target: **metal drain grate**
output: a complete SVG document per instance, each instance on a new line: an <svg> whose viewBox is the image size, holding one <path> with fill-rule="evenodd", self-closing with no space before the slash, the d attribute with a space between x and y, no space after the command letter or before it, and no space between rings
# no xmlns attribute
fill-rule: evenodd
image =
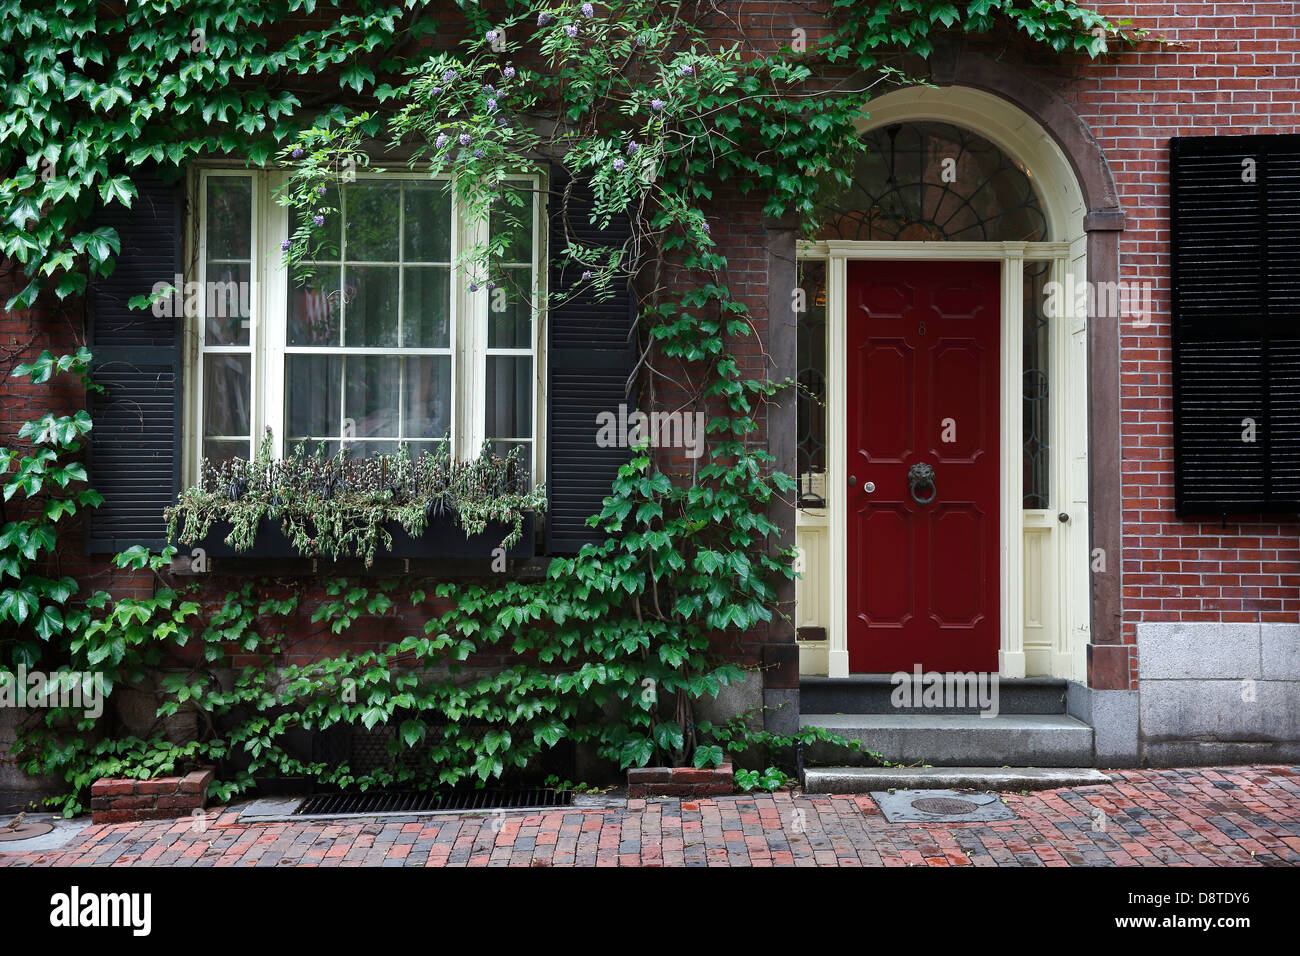
<svg viewBox="0 0 1300 956"><path fill-rule="evenodd" d="M352 794L326 794L309 797L293 812L293 816L329 816L432 813L437 812L487 812L501 810L542 809L566 807L572 805L573 792L545 788L516 789L494 789L451 791L374 791Z"/></svg>

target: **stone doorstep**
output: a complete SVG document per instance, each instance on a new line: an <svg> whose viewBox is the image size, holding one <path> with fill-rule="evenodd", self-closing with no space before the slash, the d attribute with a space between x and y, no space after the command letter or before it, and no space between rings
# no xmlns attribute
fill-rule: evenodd
<svg viewBox="0 0 1300 956"><path fill-rule="evenodd" d="M92 822L97 823L113 823L160 819L183 816L206 806L207 789L213 778L214 768L207 767L182 776L167 777L144 780L132 778L103 778L94 782L91 788Z"/></svg>
<svg viewBox="0 0 1300 956"><path fill-rule="evenodd" d="M1110 784L1112 780L1099 770L1087 768L997 767L820 767L805 769L804 792L811 793L856 794L892 790L962 790L1012 792Z"/></svg>
<svg viewBox="0 0 1300 956"><path fill-rule="evenodd" d="M734 793L734 768L729 761L715 768L675 767L654 767L632 768L628 770L628 798L639 798L659 796L716 796Z"/></svg>

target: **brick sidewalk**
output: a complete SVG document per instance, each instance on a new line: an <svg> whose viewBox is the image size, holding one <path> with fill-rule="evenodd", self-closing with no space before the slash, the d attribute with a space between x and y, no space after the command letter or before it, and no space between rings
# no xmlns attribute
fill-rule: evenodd
<svg viewBox="0 0 1300 956"><path fill-rule="evenodd" d="M220 813L201 833L191 820L91 826L59 850L42 853L0 853L0 866L360 866L1023 866L1300 865L1300 766L1109 772L1113 784L1004 796L1019 819L985 824L888 824L869 796L766 795L694 800L648 799L608 809L427 817L417 820L237 824L233 812Z"/></svg>

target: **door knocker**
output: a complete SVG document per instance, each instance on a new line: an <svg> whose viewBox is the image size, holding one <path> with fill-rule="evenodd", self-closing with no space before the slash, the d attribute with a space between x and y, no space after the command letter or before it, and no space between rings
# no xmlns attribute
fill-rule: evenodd
<svg viewBox="0 0 1300 956"><path fill-rule="evenodd" d="M917 504L924 506L934 501L937 494L934 467L924 463L917 463L912 466L908 473L908 479L911 496ZM918 491L924 492L927 488L930 492L925 498L918 495Z"/></svg>

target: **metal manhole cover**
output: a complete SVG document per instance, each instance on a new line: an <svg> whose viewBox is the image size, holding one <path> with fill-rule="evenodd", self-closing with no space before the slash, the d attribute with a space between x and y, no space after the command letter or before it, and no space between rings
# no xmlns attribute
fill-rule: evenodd
<svg viewBox="0 0 1300 956"><path fill-rule="evenodd" d="M53 826L48 823L32 822L34 823L23 823L15 828L0 827L0 842L20 841L43 835L52 832Z"/></svg>
<svg viewBox="0 0 1300 956"><path fill-rule="evenodd" d="M997 793L963 792L951 790L911 790L901 789L890 792L872 791L871 795L888 823L971 823L1015 819L1015 814L1011 807L1003 803Z"/></svg>
<svg viewBox="0 0 1300 956"><path fill-rule="evenodd" d="M942 815L952 815L972 813L979 809L979 804L968 800L942 797L928 797L912 801L911 805L914 809L933 814Z"/></svg>

